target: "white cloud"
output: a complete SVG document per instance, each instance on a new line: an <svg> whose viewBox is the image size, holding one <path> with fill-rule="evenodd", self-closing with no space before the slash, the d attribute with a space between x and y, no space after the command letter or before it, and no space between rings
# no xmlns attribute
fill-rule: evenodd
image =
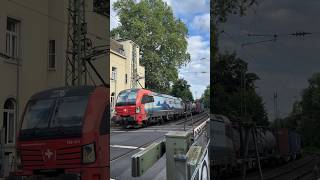
<svg viewBox="0 0 320 180"><path fill-rule="evenodd" d="M167 2L168 5L171 6L175 14L179 16L184 16L188 17L193 16L197 14L200 14L209 12L210 7L209 4L210 0L169 0L162 0L166 2Z"/></svg>
<svg viewBox="0 0 320 180"><path fill-rule="evenodd" d="M199 69L203 68L202 64L196 64L192 63L190 66L195 69Z"/></svg>
<svg viewBox="0 0 320 180"><path fill-rule="evenodd" d="M110 16L111 14L110 21L110 30L111 30L119 26L120 24L119 19L120 21L118 14L117 16L117 12L113 10L113 3L117 1L118 0L110 0L110 6L111 4L110 9Z"/></svg>
<svg viewBox="0 0 320 180"><path fill-rule="evenodd" d="M210 56L210 45L209 41L203 40L205 39L201 36L197 35L196 36L192 36L187 39L188 43L188 51L191 55L191 59L194 60L199 60L202 58L209 58Z"/></svg>
<svg viewBox="0 0 320 180"><path fill-rule="evenodd" d="M208 13L200 15L194 17L192 21L191 27L195 30L199 32L209 32L210 30L210 14Z"/></svg>
<svg viewBox="0 0 320 180"><path fill-rule="evenodd" d="M191 57L191 63L190 63L185 67L181 68L180 71L179 77L184 79L188 81L188 84L192 85L191 86L191 90L192 92L194 97L200 98L206 88L210 83L210 43L201 36L192 36L187 39L188 43L188 50L186 50L190 53ZM206 73L201 73L204 72Z"/></svg>
<svg viewBox="0 0 320 180"><path fill-rule="evenodd" d="M162 0L165 2L170 6L172 6L172 4L171 0Z"/></svg>

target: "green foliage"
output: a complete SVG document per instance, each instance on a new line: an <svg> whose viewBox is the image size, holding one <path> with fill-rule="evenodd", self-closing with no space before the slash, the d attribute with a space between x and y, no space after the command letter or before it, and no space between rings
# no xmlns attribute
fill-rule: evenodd
<svg viewBox="0 0 320 180"><path fill-rule="evenodd" d="M303 90L302 95L302 99L299 103L298 101L294 103L292 111L288 117L284 118L281 122L281 126L284 127L297 130L302 134L305 146L308 146L320 148L320 120L319 122L320 116L320 73L315 73L309 80L309 86ZM279 128L280 122L276 122Z"/></svg>
<svg viewBox="0 0 320 180"><path fill-rule="evenodd" d="M280 128L283 127L288 128L294 130L299 130L298 127L298 126L301 122L302 115L301 102L297 101L295 102L294 102L292 111L289 116L284 118L278 119L277 118L274 122L273 120L272 126L276 128Z"/></svg>
<svg viewBox="0 0 320 180"><path fill-rule="evenodd" d="M247 63L241 59L236 57L236 53L230 54L227 52L218 56L218 61L212 62L215 69L212 76L213 84L211 84L213 88L213 103L213 113L217 114L221 114L225 115L234 120L240 120L241 117L244 117L245 121L251 121L255 122L259 125L268 125L268 120L263 101L261 97L256 93L255 88L255 81L259 79L257 75L253 73L249 73L247 67Z"/></svg>
<svg viewBox="0 0 320 180"><path fill-rule="evenodd" d="M211 0L210 3L210 41L211 47L210 45L211 58L210 75L211 77L215 76L212 74L216 71L216 67L213 64L213 62L218 60L219 49L218 44L219 35L221 30L219 26L222 22L223 23L227 22L228 17L233 14L237 14L241 16L244 16L247 9L251 7L252 7L258 3L258 0ZM213 108L213 102L214 96L211 96L211 108ZM211 94L215 93L214 92L212 87L211 90ZM213 78L211 78L211 82L209 83L213 84ZM212 113L213 109L211 109Z"/></svg>
<svg viewBox="0 0 320 180"><path fill-rule="evenodd" d="M216 22L217 23L222 22L226 22L229 15L236 14L241 15L239 16L244 16L247 10L254 5L257 5L258 1L259 0L215 0L211 1L211 8L212 20Z"/></svg>
<svg viewBox="0 0 320 180"><path fill-rule="evenodd" d="M191 93L190 89L190 85L188 85L187 81L183 79L177 79L179 80L175 81L172 87L171 95L177 97L178 97L184 100L189 101L193 101L192 91Z"/></svg>
<svg viewBox="0 0 320 180"><path fill-rule="evenodd" d="M312 76L309 80L309 87L304 90L303 92L301 104L302 109L300 127L302 132L305 139L306 144L309 145L313 146L320 147L320 131L319 133L320 125L320 73L317 73Z"/></svg>
<svg viewBox="0 0 320 180"><path fill-rule="evenodd" d="M187 41L186 39L188 31L186 25L181 20L174 17L172 9L167 4L160 0L141 0L138 4L133 0L120 0L114 3L114 10L117 11L120 18L121 25L111 31L111 36L115 37L116 35L120 35L120 38L132 40L139 45L142 52L141 64L145 66L146 72L145 76L146 78L146 87L157 92L168 93L170 92L170 84L178 79L178 69L182 66L190 62L190 54L187 53Z"/></svg>
<svg viewBox="0 0 320 180"><path fill-rule="evenodd" d="M204 92L201 98L203 101L204 105L206 108L210 108L210 85L208 86L207 87Z"/></svg>

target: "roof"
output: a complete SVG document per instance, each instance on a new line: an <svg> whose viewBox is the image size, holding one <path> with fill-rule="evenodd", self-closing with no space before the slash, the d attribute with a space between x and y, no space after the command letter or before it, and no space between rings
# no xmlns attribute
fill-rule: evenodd
<svg viewBox="0 0 320 180"><path fill-rule="evenodd" d="M125 54L124 49L122 44L115 40L111 38L110 39L110 49L124 56L125 56Z"/></svg>
<svg viewBox="0 0 320 180"><path fill-rule="evenodd" d="M59 97L63 97L78 96L82 96L91 94L95 89L97 87L93 86L82 86L80 87L63 87L55 88L47 90L42 91L35 94L30 98L30 100L45 99Z"/></svg>

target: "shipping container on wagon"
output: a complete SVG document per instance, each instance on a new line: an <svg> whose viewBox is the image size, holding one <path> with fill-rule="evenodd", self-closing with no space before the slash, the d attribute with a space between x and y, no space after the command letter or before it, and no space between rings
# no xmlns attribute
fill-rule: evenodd
<svg viewBox="0 0 320 180"><path fill-rule="evenodd" d="M277 140L278 154L282 157L286 158L286 159L290 156L289 141L289 136L288 129L284 128L282 128L275 131L275 135Z"/></svg>
<svg viewBox="0 0 320 180"><path fill-rule="evenodd" d="M275 131L275 135L277 139L278 154L286 161L293 159L293 160L300 156L301 152L301 139L300 135L296 132L285 128L282 128Z"/></svg>
<svg viewBox="0 0 320 180"><path fill-rule="evenodd" d="M289 131L289 149L291 156L292 159L296 159L300 154L301 148L301 142L300 135L297 133L293 131Z"/></svg>

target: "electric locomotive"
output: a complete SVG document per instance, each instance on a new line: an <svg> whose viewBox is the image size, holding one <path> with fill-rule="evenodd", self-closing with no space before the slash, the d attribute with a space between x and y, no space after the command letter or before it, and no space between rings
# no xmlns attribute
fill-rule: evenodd
<svg viewBox="0 0 320 180"><path fill-rule="evenodd" d="M185 106L182 99L178 98L168 95L157 93L151 91L146 89L128 89L120 92L117 98L115 108L115 115L113 119L114 122L128 128L131 127L140 127L147 126L151 123L161 123L166 120L174 119L183 115L185 110Z"/></svg>

